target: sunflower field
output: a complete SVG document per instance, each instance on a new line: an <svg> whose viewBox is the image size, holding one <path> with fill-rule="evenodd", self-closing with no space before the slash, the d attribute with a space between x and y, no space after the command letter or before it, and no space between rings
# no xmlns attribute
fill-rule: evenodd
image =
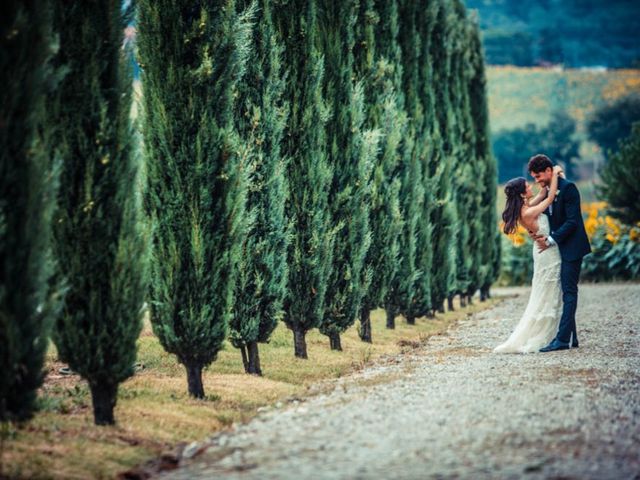
<svg viewBox="0 0 640 480"><path fill-rule="evenodd" d="M592 248L592 253L584 258L582 269L581 280L595 282L617 280L635 280L640 278L640 222L634 225L626 225L607 214L607 202L600 201L581 204L585 226ZM531 254L533 243L524 227L518 225L518 230L512 235L501 235L502 249L501 272L497 283L502 286L523 285L530 283L533 273L533 264Z"/></svg>

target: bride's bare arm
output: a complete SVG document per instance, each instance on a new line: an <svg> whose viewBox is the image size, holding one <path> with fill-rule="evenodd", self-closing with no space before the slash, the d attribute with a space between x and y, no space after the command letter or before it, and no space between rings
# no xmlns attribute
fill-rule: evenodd
<svg viewBox="0 0 640 480"><path fill-rule="evenodd" d="M529 205L530 206L534 206L538 205L541 201L543 201L547 193L545 188L542 188L537 195L530 200Z"/></svg>
<svg viewBox="0 0 640 480"><path fill-rule="evenodd" d="M546 198L536 205L532 206L531 205L522 212L522 216L525 218L534 218L541 214L554 200L557 192L558 184L558 176L561 169L558 167L554 167L552 178L550 186L549 192Z"/></svg>

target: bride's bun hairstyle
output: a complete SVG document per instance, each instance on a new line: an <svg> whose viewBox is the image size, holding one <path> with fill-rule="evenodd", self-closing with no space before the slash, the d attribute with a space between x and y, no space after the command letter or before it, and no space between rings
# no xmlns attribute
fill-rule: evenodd
<svg viewBox="0 0 640 480"><path fill-rule="evenodd" d="M517 177L507 182L505 186L506 202L505 208L502 214L502 219L504 223L503 232L508 235L515 233L517 226L517 222L523 205L525 200L523 196L526 192L526 179L522 177Z"/></svg>

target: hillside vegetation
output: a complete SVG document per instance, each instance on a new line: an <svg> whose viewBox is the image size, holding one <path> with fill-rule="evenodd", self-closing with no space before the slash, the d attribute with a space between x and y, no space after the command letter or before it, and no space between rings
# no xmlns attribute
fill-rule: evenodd
<svg viewBox="0 0 640 480"><path fill-rule="evenodd" d="M478 10L488 64L528 66L546 64L562 64L573 67L601 65L616 68L637 67L640 59L640 45L636 37L640 21L640 3L628 0L610 0L606 2L591 0L466 0L467 8Z"/></svg>
<svg viewBox="0 0 640 480"><path fill-rule="evenodd" d="M599 147L587 139L586 126L590 116L599 107L612 104L617 99L640 91L640 70L633 69L600 71L581 69L570 69L522 68L507 66L488 67L487 78L491 130L494 143L500 134L517 129L529 130L526 125L531 124L540 130L547 126L555 114L565 114L575 122L575 133L570 139L579 143L577 166L576 172L584 179L591 179L602 163L602 154ZM524 164L527 158L536 152L522 151L521 157L512 161ZM511 171L507 174L503 159L499 159L502 182L506 176L513 176ZM563 143L567 143L571 140L567 138Z"/></svg>

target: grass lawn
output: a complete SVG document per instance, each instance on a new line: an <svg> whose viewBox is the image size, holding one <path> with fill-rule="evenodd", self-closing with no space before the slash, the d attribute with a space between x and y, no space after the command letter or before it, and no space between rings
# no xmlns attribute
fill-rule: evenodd
<svg viewBox="0 0 640 480"><path fill-rule="evenodd" d="M116 415L117 426L97 427L93 425L90 394L87 384L75 375L61 375L58 370L65 365L57 362L54 347L48 353L46 367L48 375L41 392L41 410L32 421L21 426L3 424L2 468L0 478L50 478L67 479L112 478L117 474L175 447L179 443L200 440L237 422L245 422L255 415L259 407L298 398L320 390L311 386L321 381L338 377L361 368L385 355L397 355L409 348L418 346L431 336L442 332L454 322L470 313L489 307L495 299L437 316L433 319L418 319L416 326L410 326L401 318L396 319L396 330L386 330L383 310L372 312L373 345L360 342L355 325L342 336L343 353L329 350L328 339L315 330L307 335L309 360L296 359L293 354L292 334L280 323L269 344L260 346L261 361L264 377L245 375L239 351L227 343L216 361L202 374L206 397L203 401L188 397L185 370L172 355L165 353L147 322L139 339L138 361L145 367L120 387Z"/></svg>

